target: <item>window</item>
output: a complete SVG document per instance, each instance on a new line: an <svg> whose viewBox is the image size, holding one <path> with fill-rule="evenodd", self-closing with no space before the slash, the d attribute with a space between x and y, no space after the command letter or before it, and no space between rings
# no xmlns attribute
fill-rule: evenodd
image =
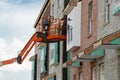
<svg viewBox="0 0 120 80"><path fill-rule="evenodd" d="M41 49L41 57L40 61L41 65L41 74L44 70L44 49Z"/></svg>
<svg viewBox="0 0 120 80"><path fill-rule="evenodd" d="M80 72L80 80L83 80L82 72Z"/></svg>
<svg viewBox="0 0 120 80"><path fill-rule="evenodd" d="M73 75L73 80L77 80L77 75L75 75L77 74Z"/></svg>
<svg viewBox="0 0 120 80"><path fill-rule="evenodd" d="M51 55L50 59L53 59L54 57L54 49L51 49L50 55Z"/></svg>
<svg viewBox="0 0 120 80"><path fill-rule="evenodd" d="M52 15L54 15L54 3L52 6Z"/></svg>
<svg viewBox="0 0 120 80"><path fill-rule="evenodd" d="M59 56L58 51L58 43L57 42L55 43L50 43L49 49L50 51L50 65L53 66L51 65L56 65L58 62L59 61L58 57L59 59L58 54Z"/></svg>
<svg viewBox="0 0 120 80"><path fill-rule="evenodd" d="M67 31L68 35L68 39L67 37L68 40L68 43L72 42L73 36L73 28L69 23L73 20L69 19L68 20L68 27L67 25L68 29Z"/></svg>
<svg viewBox="0 0 120 80"><path fill-rule="evenodd" d="M41 49L41 62L44 58L44 49Z"/></svg>
<svg viewBox="0 0 120 80"><path fill-rule="evenodd" d="M40 61L41 69L41 73L46 72L47 69L46 64L46 57L47 59L46 55L46 51L47 45L46 45L42 48L41 49L41 56Z"/></svg>
<svg viewBox="0 0 120 80"><path fill-rule="evenodd" d="M93 67L92 70L92 80L97 80L97 74L96 67Z"/></svg>
<svg viewBox="0 0 120 80"><path fill-rule="evenodd" d="M104 64L100 64L100 80L105 80L104 77Z"/></svg>
<svg viewBox="0 0 120 80"><path fill-rule="evenodd" d="M61 3L59 2L62 0L57 0L58 4L57 2L58 5L57 10L57 14L61 13L60 12L60 7Z"/></svg>
<svg viewBox="0 0 120 80"><path fill-rule="evenodd" d="M110 0L105 0L105 22L109 22L110 20Z"/></svg>
<svg viewBox="0 0 120 80"><path fill-rule="evenodd" d="M51 66L54 62L54 43L50 43L49 50L50 48L50 64Z"/></svg>
<svg viewBox="0 0 120 80"><path fill-rule="evenodd" d="M120 1L120 0L113 0L116 2Z"/></svg>
<svg viewBox="0 0 120 80"><path fill-rule="evenodd" d="M91 35L92 33L92 25L93 13L92 4L92 0L89 4L89 9L88 7L89 10L89 14L88 12L89 17L89 21L88 34Z"/></svg>

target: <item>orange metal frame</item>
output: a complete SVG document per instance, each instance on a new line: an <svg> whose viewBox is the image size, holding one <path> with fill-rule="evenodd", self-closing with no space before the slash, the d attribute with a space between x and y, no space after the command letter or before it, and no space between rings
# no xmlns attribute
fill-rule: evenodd
<svg viewBox="0 0 120 80"><path fill-rule="evenodd" d="M23 49L18 56L18 57L13 58L8 60L2 61L2 64L5 65L14 63L16 60L20 65L22 63L29 53L36 43L37 42L43 42L47 43L45 42L49 43L58 41L63 40L67 39L66 38L66 36L61 34L62 29L63 30L65 30L61 27L63 23L59 18L55 19L53 19L55 18L51 16L50 19L50 28L48 30L48 35L46 37L47 41L44 41L43 37L38 37L39 33L40 33L44 34L44 30L41 31L43 32L36 32L31 38ZM54 34L51 34L52 31L54 31Z"/></svg>

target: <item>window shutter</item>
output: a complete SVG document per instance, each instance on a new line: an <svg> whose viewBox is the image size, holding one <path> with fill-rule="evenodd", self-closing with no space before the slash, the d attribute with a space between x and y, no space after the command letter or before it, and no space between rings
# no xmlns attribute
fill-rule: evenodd
<svg viewBox="0 0 120 80"><path fill-rule="evenodd" d="M67 68L67 80L70 80L70 68ZM68 51L67 54L67 61L70 60L70 51Z"/></svg>
<svg viewBox="0 0 120 80"><path fill-rule="evenodd" d="M59 59L58 54L58 42L55 43L55 47L54 58L54 63L58 63L58 57Z"/></svg>
<svg viewBox="0 0 120 80"><path fill-rule="evenodd" d="M70 68L67 68L67 80L70 80Z"/></svg>
<svg viewBox="0 0 120 80"><path fill-rule="evenodd" d="M70 60L70 52L68 50L67 55L67 61Z"/></svg>

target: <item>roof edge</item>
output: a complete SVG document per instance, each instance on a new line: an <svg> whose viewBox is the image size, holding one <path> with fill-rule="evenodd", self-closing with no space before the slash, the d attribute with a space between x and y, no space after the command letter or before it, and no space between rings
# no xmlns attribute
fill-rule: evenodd
<svg viewBox="0 0 120 80"><path fill-rule="evenodd" d="M44 11L47 5L50 0L45 0L45 1L41 10L35 22L34 27L35 29L37 25L42 15L42 14Z"/></svg>

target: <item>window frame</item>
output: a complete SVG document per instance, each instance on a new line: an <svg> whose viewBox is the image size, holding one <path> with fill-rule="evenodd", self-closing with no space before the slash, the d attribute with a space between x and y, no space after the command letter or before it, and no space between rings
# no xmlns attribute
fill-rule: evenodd
<svg viewBox="0 0 120 80"><path fill-rule="evenodd" d="M96 80L97 78L97 67L95 66L96 67L92 67L92 80Z"/></svg>
<svg viewBox="0 0 120 80"><path fill-rule="evenodd" d="M57 42L53 43L50 43L49 46L49 51L50 55L49 56L50 62L50 66L57 65L55 64L59 63L59 50L58 46L59 48L59 43ZM52 54L51 52L52 49Z"/></svg>
<svg viewBox="0 0 120 80"><path fill-rule="evenodd" d="M101 63L99 66L99 79L101 80L105 80L104 73L105 75L104 68L104 63ZM101 70L101 66L102 68L102 70ZM102 71L103 71L104 72L100 72Z"/></svg>
<svg viewBox="0 0 120 80"><path fill-rule="evenodd" d="M110 21L110 0L105 0L105 23L111 22Z"/></svg>
<svg viewBox="0 0 120 80"><path fill-rule="evenodd" d="M114 0L115 3L119 1L120 1L120 0Z"/></svg>
<svg viewBox="0 0 120 80"><path fill-rule="evenodd" d="M54 58L55 48L54 49L55 44L54 43L50 43L49 46L50 53L49 51L50 55L50 64L51 66L54 62ZM51 49L53 52L51 54Z"/></svg>
<svg viewBox="0 0 120 80"><path fill-rule="evenodd" d="M59 16L60 12L61 4L61 0L57 0L57 6L58 4L57 9L57 13Z"/></svg>
<svg viewBox="0 0 120 80"><path fill-rule="evenodd" d="M67 31L68 37L67 40L68 38L67 43L71 43L73 40L73 27L68 24L67 27ZM69 18L68 19L69 22L73 20Z"/></svg>
<svg viewBox="0 0 120 80"><path fill-rule="evenodd" d="M79 74L79 80L83 80L83 73L81 71Z"/></svg>
<svg viewBox="0 0 120 80"><path fill-rule="evenodd" d="M40 62L41 68L40 66L41 73L46 72L47 68L46 70L46 64L45 66L46 60L47 56L46 58L47 52L46 53L47 45L44 45L44 47L40 48L41 52Z"/></svg>
<svg viewBox="0 0 120 80"><path fill-rule="evenodd" d="M92 30L93 24L92 26L93 22L93 1L91 0L88 7L88 25L89 23L88 28L88 35L91 36L92 34Z"/></svg>
<svg viewBox="0 0 120 80"><path fill-rule="evenodd" d="M73 76L73 80L77 80L77 74L74 74Z"/></svg>
<svg viewBox="0 0 120 80"><path fill-rule="evenodd" d="M56 5L52 4L52 15L54 15L54 6Z"/></svg>

